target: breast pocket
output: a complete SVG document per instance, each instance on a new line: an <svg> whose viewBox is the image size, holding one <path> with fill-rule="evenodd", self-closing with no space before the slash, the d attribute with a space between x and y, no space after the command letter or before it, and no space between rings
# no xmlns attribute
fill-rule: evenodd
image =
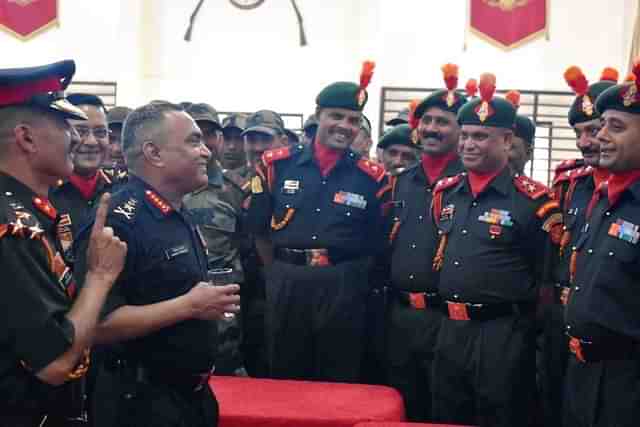
<svg viewBox="0 0 640 427"><path fill-rule="evenodd" d="M601 253L602 256L615 260L617 264L627 271L634 272L639 271L638 260L638 245L609 235L606 238L606 242Z"/></svg>
<svg viewBox="0 0 640 427"><path fill-rule="evenodd" d="M504 246L511 245L515 242L517 233L516 230L516 224L509 225L493 224L483 222L479 222L473 226L473 232L476 237L484 241L500 246Z"/></svg>

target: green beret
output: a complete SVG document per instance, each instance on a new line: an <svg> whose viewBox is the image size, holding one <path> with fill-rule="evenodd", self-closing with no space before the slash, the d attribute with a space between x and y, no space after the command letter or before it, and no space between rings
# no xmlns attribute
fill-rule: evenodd
<svg viewBox="0 0 640 427"><path fill-rule="evenodd" d="M417 106L414 114L416 118L421 118L425 111L433 107L436 107L442 110L457 114L459 110L467 101L466 95L461 91L456 90L454 91L450 91L445 89L434 92L423 100Z"/></svg>
<svg viewBox="0 0 640 427"><path fill-rule="evenodd" d="M394 127L385 134L382 137L377 145L377 148L385 149L392 145L402 145L411 147L418 148L419 141L412 137L412 130L409 125L405 124L401 124Z"/></svg>
<svg viewBox="0 0 640 427"><path fill-rule="evenodd" d="M514 129L516 110L512 104L503 98L494 98L486 103L480 98L476 98L463 105L458 112L457 118L459 125L475 125L489 127L495 127L509 129Z"/></svg>
<svg viewBox="0 0 640 427"><path fill-rule="evenodd" d="M589 99L585 100L584 96L580 95L576 97L568 113L568 119L569 123L572 127L579 123L587 122L598 118L599 114L594 107L595 102L599 95L607 89L615 85L615 82L607 80L603 80L590 85L587 94Z"/></svg>
<svg viewBox="0 0 640 427"><path fill-rule="evenodd" d="M527 117L522 115L516 115L515 122L515 136L516 136L524 140L529 146L533 146L535 142L535 137L536 127L533 121Z"/></svg>
<svg viewBox="0 0 640 427"><path fill-rule="evenodd" d="M640 90L638 89L637 82L626 82L622 84L610 87L600 94L597 99L595 107L598 113L601 114L608 109L616 110L633 114L640 114Z"/></svg>
<svg viewBox="0 0 640 427"><path fill-rule="evenodd" d="M317 96L316 101L317 106L321 108L339 108L356 111L362 111L368 99L368 95L366 90L361 90L359 85L351 82L335 82L324 88Z"/></svg>

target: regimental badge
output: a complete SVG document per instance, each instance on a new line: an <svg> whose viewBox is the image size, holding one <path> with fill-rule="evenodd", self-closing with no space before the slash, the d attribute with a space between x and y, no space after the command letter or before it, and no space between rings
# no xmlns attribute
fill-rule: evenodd
<svg viewBox="0 0 640 427"><path fill-rule="evenodd" d="M616 222L611 224L608 231L608 235L635 245L640 238L639 226L621 219L617 219Z"/></svg>
<svg viewBox="0 0 640 427"><path fill-rule="evenodd" d="M361 107L365 104L367 95L366 96L366 92L364 89L360 89L358 92L357 97L357 102L359 107Z"/></svg>
<svg viewBox="0 0 640 427"><path fill-rule="evenodd" d="M594 107L592 102L589 96L585 94L582 98L582 110L586 116L592 117L591 116L593 115L594 111Z"/></svg>
<svg viewBox="0 0 640 427"><path fill-rule="evenodd" d="M483 101L476 107L475 111L478 116L479 120L483 123L485 122L487 118L488 118L494 114L494 112L492 108L487 101Z"/></svg>
<svg viewBox="0 0 640 427"><path fill-rule="evenodd" d="M264 190L262 185L262 181L260 177L258 176L254 176L251 180L251 190L252 194L259 194L263 193Z"/></svg>
<svg viewBox="0 0 640 427"><path fill-rule="evenodd" d="M455 104L456 100L456 96L455 92L451 90L450 92L449 90L446 96L446 103L449 108L450 108Z"/></svg>
<svg viewBox="0 0 640 427"><path fill-rule="evenodd" d="M512 227L513 223L512 218L509 211L505 210L495 209L492 208L489 212L486 212L482 215L478 217L479 221L494 225L499 225L503 226Z"/></svg>
<svg viewBox="0 0 640 427"><path fill-rule="evenodd" d="M340 192L335 193L333 201L334 203L348 206L353 207L360 209L366 209L367 203L363 195L342 191L338 191Z"/></svg>
<svg viewBox="0 0 640 427"><path fill-rule="evenodd" d="M283 193L286 194L292 195L296 193L300 190L300 181L296 180L285 180L283 184Z"/></svg>
<svg viewBox="0 0 640 427"><path fill-rule="evenodd" d="M420 143L418 132L416 127L416 129L411 130L411 140L412 144L417 145Z"/></svg>
<svg viewBox="0 0 640 427"><path fill-rule="evenodd" d="M636 84L632 82L630 85L628 85L626 90L623 95L623 103L625 107L628 107L632 105L636 100L637 95L637 91Z"/></svg>
<svg viewBox="0 0 640 427"><path fill-rule="evenodd" d="M130 198L127 202L117 207L112 211L115 213L124 216L127 220L131 220L134 216L136 209L138 201L134 198Z"/></svg>
<svg viewBox="0 0 640 427"><path fill-rule="evenodd" d="M455 212L455 207L453 204L449 204L441 210L440 217L440 222L445 221L452 220Z"/></svg>

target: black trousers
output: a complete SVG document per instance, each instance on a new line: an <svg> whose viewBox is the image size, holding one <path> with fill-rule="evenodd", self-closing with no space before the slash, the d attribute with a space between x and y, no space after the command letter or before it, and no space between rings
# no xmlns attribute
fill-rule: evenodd
<svg viewBox="0 0 640 427"><path fill-rule="evenodd" d="M119 372L103 370L98 377L95 390L93 414L93 425L104 427L217 427L219 414L217 400L208 386L204 386L200 391L195 392L189 388L182 388L159 384L136 382L134 378L125 377Z"/></svg>
<svg viewBox="0 0 640 427"><path fill-rule="evenodd" d="M407 416L410 421L431 421L431 385L433 353L443 316L439 308L422 310L418 310L398 301L396 297L391 297L387 339L388 380L390 385L400 391L403 397Z"/></svg>
<svg viewBox="0 0 640 427"><path fill-rule="evenodd" d="M564 426L569 427L635 427L640 425L640 358L633 360L615 360L592 363L581 363L570 354L568 364L564 406Z"/></svg>
<svg viewBox="0 0 640 427"><path fill-rule="evenodd" d="M526 316L511 316L485 321L460 321L444 318L439 332L434 354L433 371L433 413L435 421L456 424L478 425L482 427L511 427L528 425L535 394L535 331L533 318Z"/></svg>
<svg viewBox="0 0 640 427"><path fill-rule="evenodd" d="M266 310L267 345L270 373L273 378L349 382L357 382L360 377L360 368L363 349L366 301L368 290L368 279L369 261L365 259L341 263L335 266L321 267L298 266L277 261L266 270Z"/></svg>
<svg viewBox="0 0 640 427"><path fill-rule="evenodd" d="M546 306L543 316L542 349L542 360L540 372L540 382L541 398L544 415L544 425L550 427L562 427L562 405L564 398L564 392L568 355L568 338L565 333L564 322L564 306L557 304Z"/></svg>

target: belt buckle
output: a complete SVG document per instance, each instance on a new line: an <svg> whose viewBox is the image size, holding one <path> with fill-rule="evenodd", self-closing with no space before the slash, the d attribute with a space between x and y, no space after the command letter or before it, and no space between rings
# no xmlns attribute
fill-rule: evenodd
<svg viewBox="0 0 640 427"><path fill-rule="evenodd" d="M409 301L411 306L415 309L426 309L426 297L424 293L416 293L410 292L409 295Z"/></svg>
<svg viewBox="0 0 640 427"><path fill-rule="evenodd" d="M331 265L329 258L328 249L310 249L305 252L306 256L307 265L317 267L323 267Z"/></svg>
<svg viewBox="0 0 640 427"><path fill-rule="evenodd" d="M569 349L572 354L576 357L576 359L582 363L586 363L586 359L585 359L583 351L582 342L580 339L574 337L570 337L569 344Z"/></svg>
<svg viewBox="0 0 640 427"><path fill-rule="evenodd" d="M207 373L199 375L200 379L200 380L196 386L194 387L193 392L197 392L201 391L208 382L208 381L213 375L215 371L215 365L213 365L209 371Z"/></svg>
<svg viewBox="0 0 640 427"><path fill-rule="evenodd" d="M562 286L561 288L560 295L560 301L563 306L566 306L568 303L571 287Z"/></svg>
<svg viewBox="0 0 640 427"><path fill-rule="evenodd" d="M449 317L451 320L467 321L471 320L469 314L467 304L463 303L456 303L447 301L447 306Z"/></svg>

